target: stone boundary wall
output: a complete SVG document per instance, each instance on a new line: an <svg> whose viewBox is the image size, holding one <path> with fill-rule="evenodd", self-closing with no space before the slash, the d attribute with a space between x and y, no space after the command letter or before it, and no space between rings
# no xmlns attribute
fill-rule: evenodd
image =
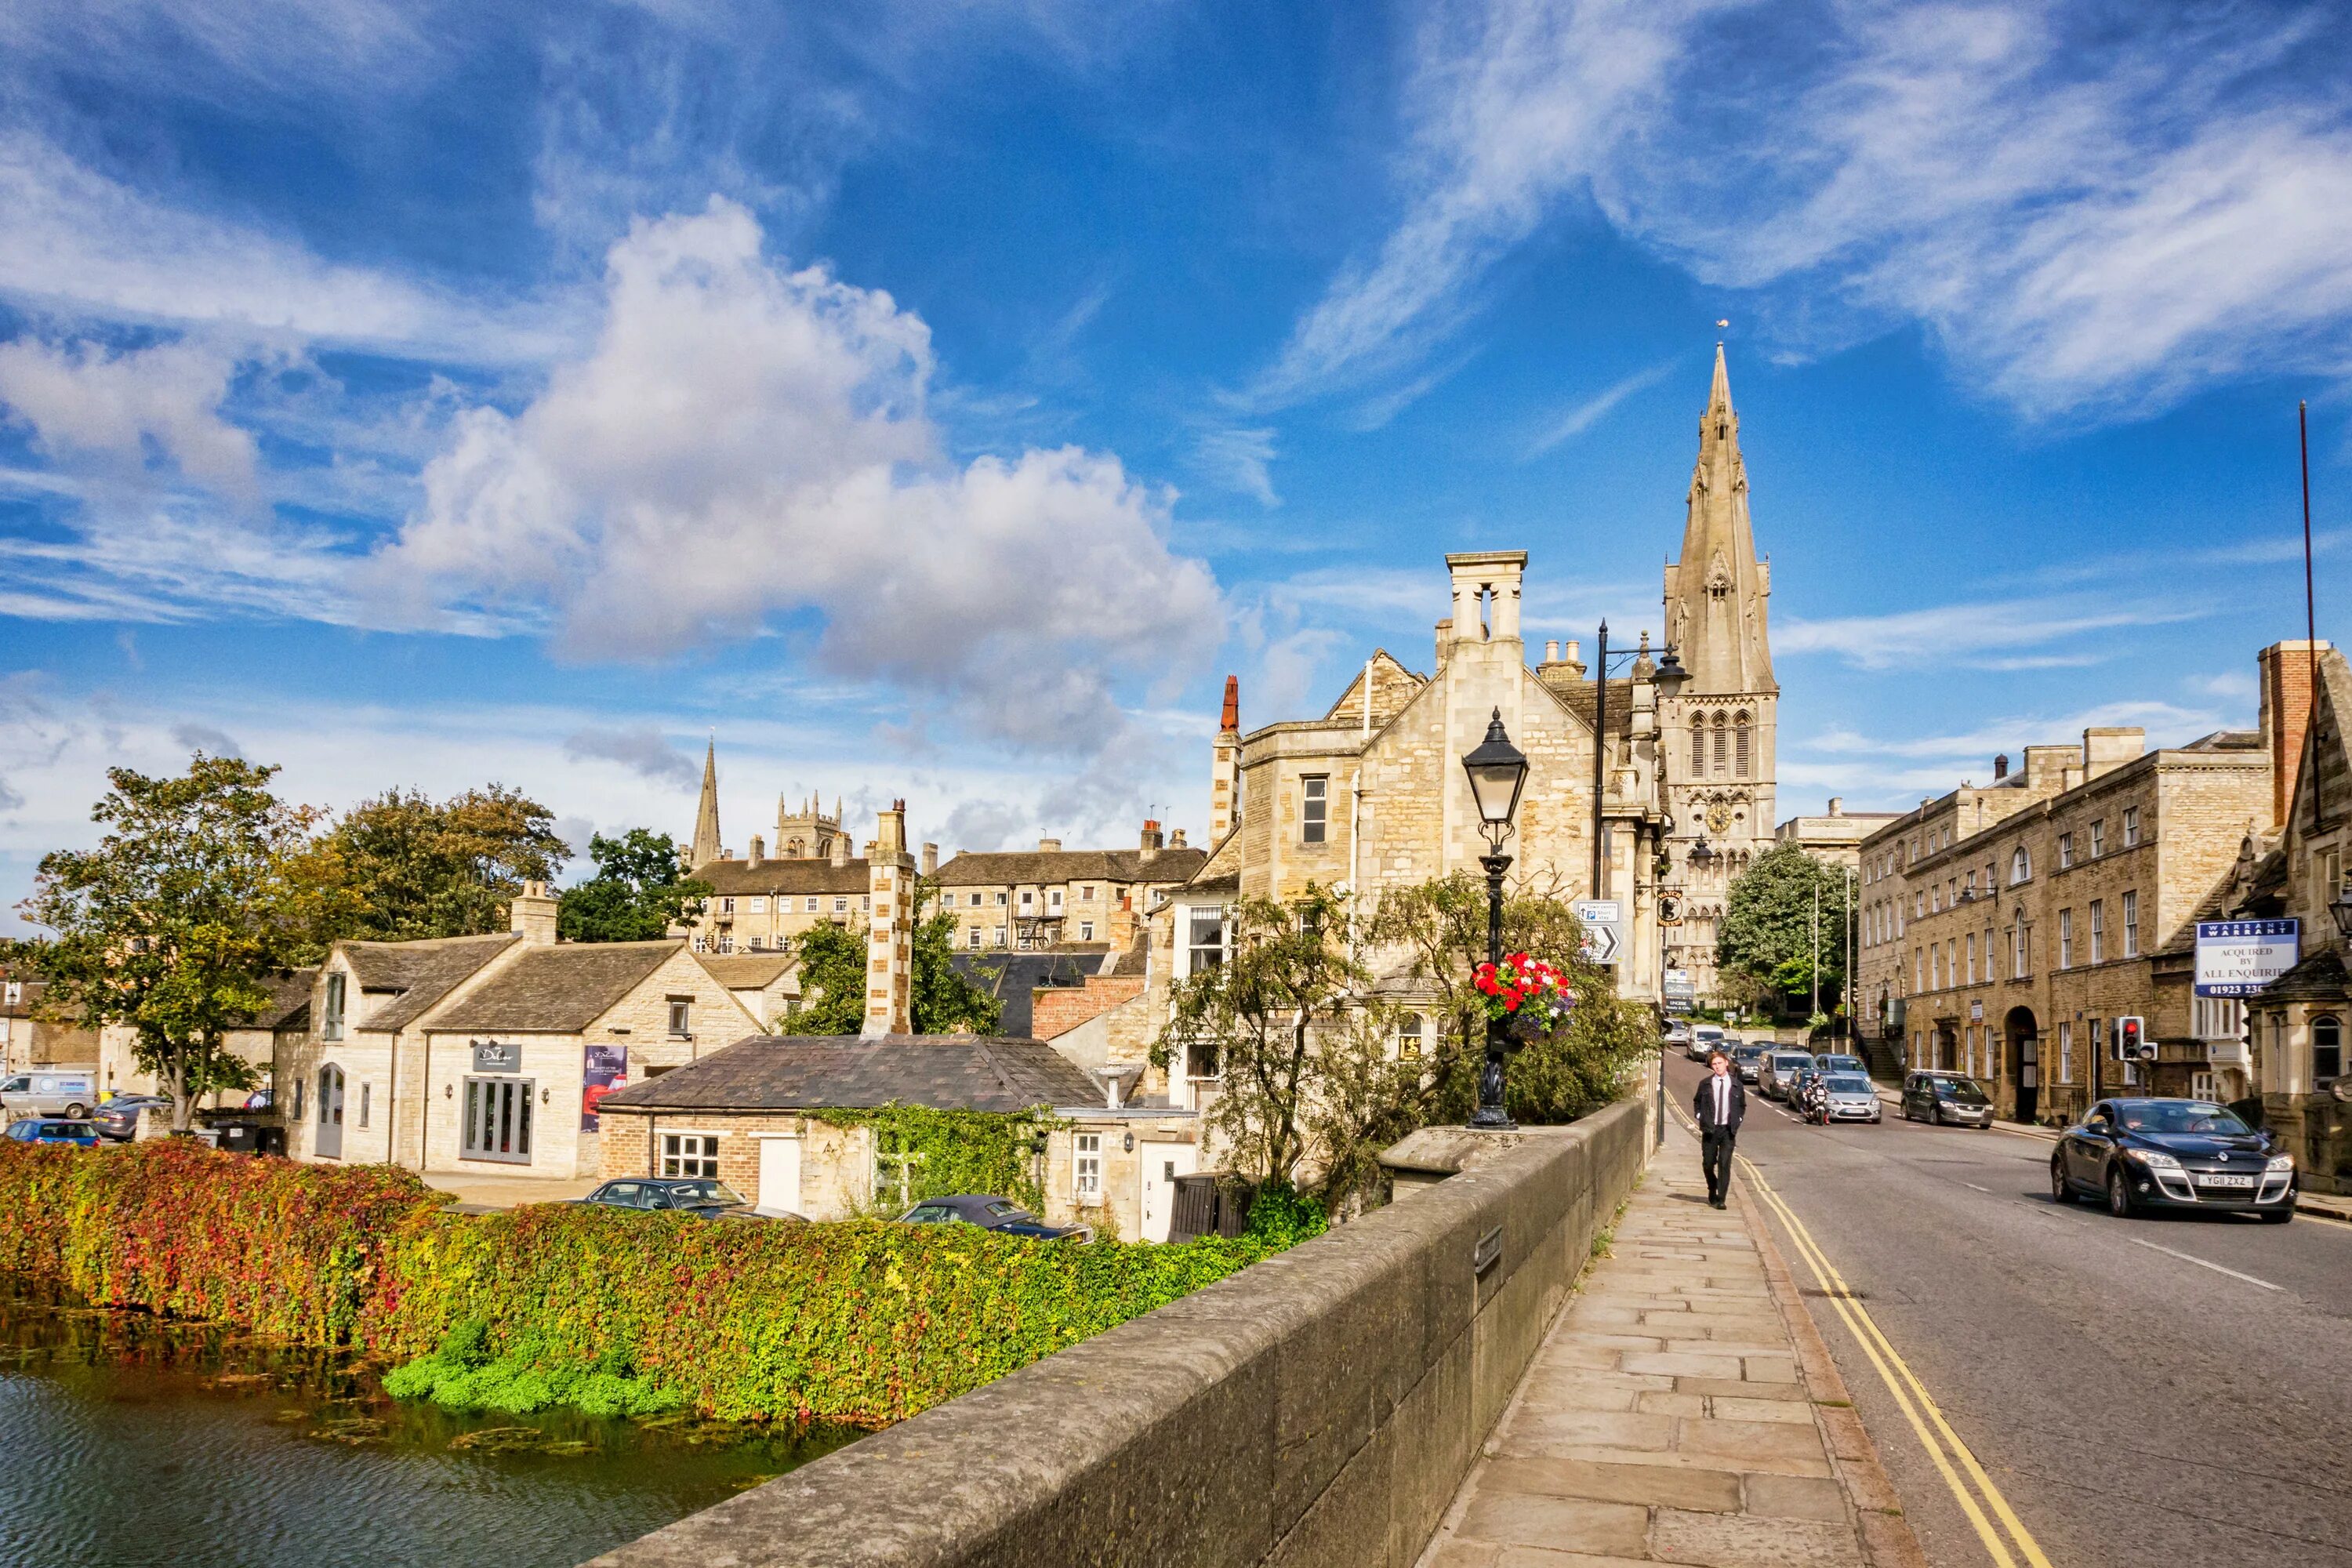
<svg viewBox="0 0 2352 1568"><path fill-rule="evenodd" d="M593 1560L597 1568L1043 1568L1062 1564L1410 1566L1424 1548L1567 1296L1593 1241L1644 1165L1643 1104L1627 1100L1567 1128L1531 1130L1507 1153L789 1474ZM1478 1266L1498 1231L1499 1253Z"/></svg>

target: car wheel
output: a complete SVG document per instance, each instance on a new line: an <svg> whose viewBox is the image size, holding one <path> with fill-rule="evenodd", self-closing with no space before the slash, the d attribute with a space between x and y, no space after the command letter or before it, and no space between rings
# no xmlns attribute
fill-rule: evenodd
<svg viewBox="0 0 2352 1568"><path fill-rule="evenodd" d="M68 1103L64 1112L65 1119L81 1119L86 1113L86 1108L79 1102Z"/></svg>
<svg viewBox="0 0 2352 1568"><path fill-rule="evenodd" d="M2062 1161L2053 1157L2050 1166L2052 1198L2053 1203L2061 1205L2071 1205L2075 1201L2075 1194L2069 1181L2065 1176Z"/></svg>
<svg viewBox="0 0 2352 1568"><path fill-rule="evenodd" d="M2109 1212L2116 1218L2131 1218L2137 1214L2137 1208L2130 1194L2126 1178L2120 1167L2111 1167L2107 1175L2106 1187Z"/></svg>

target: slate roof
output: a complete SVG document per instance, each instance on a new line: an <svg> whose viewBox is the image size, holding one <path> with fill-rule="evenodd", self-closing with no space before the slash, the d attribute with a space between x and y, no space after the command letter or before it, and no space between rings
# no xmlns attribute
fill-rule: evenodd
<svg viewBox="0 0 2352 1568"><path fill-rule="evenodd" d="M1166 883L1185 881L1207 861L1208 851L1191 846L1161 848L1148 861L1141 849L1117 849L959 853L940 867L934 879L942 887L1049 885L1078 880Z"/></svg>
<svg viewBox="0 0 2352 1568"><path fill-rule="evenodd" d="M2305 959L2249 1000L2266 1004L2285 1001L2311 1001L2340 1004L2347 1000L2347 975L2339 949L2331 942L2312 956Z"/></svg>
<svg viewBox="0 0 2352 1568"><path fill-rule="evenodd" d="M798 962L796 954L788 951L766 952L729 955L705 955L699 960L706 970L730 990L764 989L794 967Z"/></svg>
<svg viewBox="0 0 2352 1568"><path fill-rule="evenodd" d="M710 885L719 895L840 893L865 894L869 890L869 868L866 859L858 857L837 868L825 858L764 858L755 866L744 859L716 859L696 868L690 875Z"/></svg>
<svg viewBox="0 0 2352 1568"><path fill-rule="evenodd" d="M1003 1005L998 1026L1005 1037L1027 1037L1033 1026L1033 991L1041 986L1080 986L1087 976L1100 973L1104 953L1101 950L1090 953L1054 952L956 952L951 961L957 971L982 989L996 995Z"/></svg>
<svg viewBox="0 0 2352 1568"><path fill-rule="evenodd" d="M1633 684L1631 679L1609 680L1609 729L1612 735L1625 736L1631 735ZM1551 687L1589 730L1593 726L1597 703L1595 684L1590 680Z"/></svg>
<svg viewBox="0 0 2352 1568"><path fill-rule="evenodd" d="M681 939L651 942L567 944L528 947L478 989L431 1021L433 1030L513 1033L574 1033L584 1029L686 946Z"/></svg>
<svg viewBox="0 0 2352 1568"><path fill-rule="evenodd" d="M391 1031L411 1023L480 969L521 939L513 932L397 942L344 942L337 944L363 992L398 992L399 999L363 1019L357 1026L368 1031Z"/></svg>
<svg viewBox="0 0 2352 1568"><path fill-rule="evenodd" d="M264 982L272 999L247 1026L276 1031L307 1029L312 989L320 969L316 965L286 973Z"/></svg>
<svg viewBox="0 0 2352 1568"><path fill-rule="evenodd" d="M1103 1092L1087 1075L1041 1041L961 1036L891 1036L877 1041L844 1037L754 1037L704 1056L698 1061L617 1091L600 1100L599 1112L690 1110L753 1112L877 1108L895 1103L931 1109L1014 1112L1043 1105L1076 1107L1099 1103Z"/></svg>
<svg viewBox="0 0 2352 1568"><path fill-rule="evenodd" d="M1202 876L1194 878L1184 886L1187 893L1205 893L1239 895L1240 889L1240 873L1236 870L1212 877Z"/></svg>

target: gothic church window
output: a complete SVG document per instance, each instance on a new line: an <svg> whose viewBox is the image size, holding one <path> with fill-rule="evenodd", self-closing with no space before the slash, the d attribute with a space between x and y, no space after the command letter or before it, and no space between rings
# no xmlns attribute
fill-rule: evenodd
<svg viewBox="0 0 2352 1568"><path fill-rule="evenodd" d="M1703 776L1706 769L1706 733L1704 715L1693 718L1691 731L1690 773L1693 778Z"/></svg>
<svg viewBox="0 0 2352 1568"><path fill-rule="evenodd" d="M1750 775L1750 728L1748 714L1743 710L1735 718L1735 769L1738 776L1743 778Z"/></svg>
<svg viewBox="0 0 2352 1568"><path fill-rule="evenodd" d="M1727 736L1724 715L1717 713L1714 719L1712 754L1713 758L1713 772L1719 776L1725 772L1727 761Z"/></svg>

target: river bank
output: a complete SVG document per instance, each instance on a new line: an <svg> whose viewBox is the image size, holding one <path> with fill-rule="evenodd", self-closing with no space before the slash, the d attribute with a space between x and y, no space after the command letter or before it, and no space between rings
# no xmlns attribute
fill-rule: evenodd
<svg viewBox="0 0 2352 1568"><path fill-rule="evenodd" d="M420 1568L485 1558L519 1568L561 1568L803 1464L858 1436L855 1429L717 1423L681 1413L647 1421L601 1420L558 1409L522 1417L462 1413L390 1398L362 1357L283 1343L230 1328L96 1307L52 1284L0 1273L0 1559L17 1568L173 1563L197 1568L294 1568L336 1561Z"/></svg>

